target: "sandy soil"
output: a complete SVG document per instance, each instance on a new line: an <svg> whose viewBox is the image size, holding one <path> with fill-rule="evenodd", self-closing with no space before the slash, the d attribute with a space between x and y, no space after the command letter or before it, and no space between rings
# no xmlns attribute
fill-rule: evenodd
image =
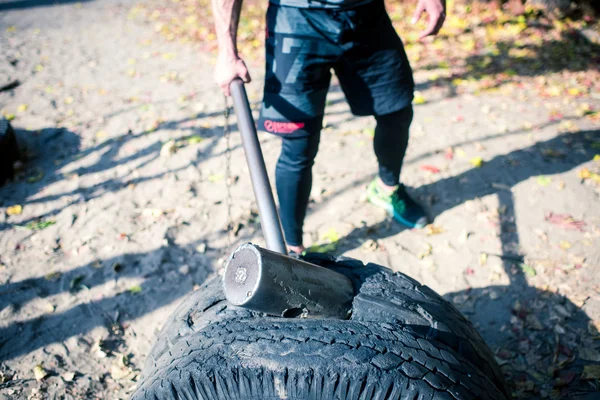
<svg viewBox="0 0 600 400"><path fill-rule="evenodd" d="M199 46L165 41L149 25L128 17L134 2L122 0L70 2L47 6L51 2L0 0L0 85L18 78L20 86L0 93L0 110L16 117L12 122L28 158L17 180L0 188L0 399L35 398L126 398L135 387L142 364L163 321L186 294L215 274L236 244L248 241L263 244L245 161L232 118L231 153L233 218L238 236L227 239L226 173L227 145L223 137L223 99L211 81L211 55L202 53ZM382 211L365 202L364 190L377 171L371 144L372 118L352 118L339 87L333 85L328 102L326 127L315 168L315 180L306 229L307 244L336 241L334 252L382 264L406 273L445 295L475 323L498 357L518 397L574 397L595 391L597 381L580 379L584 366L600 363L597 327L600 323L600 214L598 185L578 173L582 168L597 169L600 138L599 123L566 110L560 118L549 117L551 107L561 107L561 99L548 100L519 89L479 95L457 95L425 85L425 71L415 74L428 103L418 106L402 179L435 219L435 225L423 230L407 230L389 221ZM280 144L276 138L260 135L268 167L272 172ZM261 65L251 67L255 81L247 87L254 104L260 99ZM581 99L599 108L599 96ZM9 207L22 205L21 214Z"/></svg>

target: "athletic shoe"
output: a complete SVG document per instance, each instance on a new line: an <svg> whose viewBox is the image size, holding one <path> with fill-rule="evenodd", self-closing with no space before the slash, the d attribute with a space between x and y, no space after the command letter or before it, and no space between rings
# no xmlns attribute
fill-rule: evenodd
<svg viewBox="0 0 600 400"><path fill-rule="evenodd" d="M406 191L404 185L399 185L395 191L390 192L382 188L377 179L370 183L367 192L367 197L370 202L384 209L396 220L402 224L411 228L423 228L427 223L427 217L423 208L410 197Z"/></svg>

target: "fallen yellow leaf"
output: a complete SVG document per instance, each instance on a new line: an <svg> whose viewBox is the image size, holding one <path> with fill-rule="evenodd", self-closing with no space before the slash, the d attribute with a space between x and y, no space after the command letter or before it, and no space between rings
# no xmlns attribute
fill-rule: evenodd
<svg viewBox="0 0 600 400"><path fill-rule="evenodd" d="M457 149L455 149L455 154L459 157L463 158L467 156L465 151L459 148Z"/></svg>
<svg viewBox="0 0 600 400"><path fill-rule="evenodd" d="M26 111L28 109L28 105L26 104L22 104L17 107L17 112L21 113Z"/></svg>
<svg viewBox="0 0 600 400"><path fill-rule="evenodd" d="M223 180L224 176L221 174L213 174L208 177L208 181L212 183L218 182L222 180Z"/></svg>
<svg viewBox="0 0 600 400"><path fill-rule="evenodd" d="M590 178L591 174L588 168L583 168L579 170L577 174L580 179L586 179Z"/></svg>
<svg viewBox="0 0 600 400"><path fill-rule="evenodd" d="M22 212L22 206L20 205L13 205L15 206L11 206L6 209L6 214L9 215L20 215Z"/></svg>
<svg viewBox="0 0 600 400"><path fill-rule="evenodd" d="M567 250L571 248L572 246L572 244L570 242L566 241L562 240L564 241L560 241L559 245L562 249Z"/></svg>
<svg viewBox="0 0 600 400"><path fill-rule="evenodd" d="M475 157L471 159L470 158L470 162L474 167L478 168L482 166L483 164L483 159L480 157Z"/></svg>
<svg viewBox="0 0 600 400"><path fill-rule="evenodd" d="M482 266L486 264L487 263L488 255L487 253L480 253L479 260L479 264Z"/></svg>
<svg viewBox="0 0 600 400"><path fill-rule="evenodd" d="M413 103L418 105L427 103L426 102L426 100L421 93L422 92L416 91L414 93L414 98Z"/></svg>
<svg viewBox="0 0 600 400"><path fill-rule="evenodd" d="M436 235L444 232L445 230L441 227L437 226L433 224L428 224L425 229L426 235L429 236Z"/></svg>
<svg viewBox="0 0 600 400"><path fill-rule="evenodd" d="M335 228L331 228L324 232L321 236L321 240L325 240L330 242L331 243L337 242L339 240L339 236Z"/></svg>
<svg viewBox="0 0 600 400"><path fill-rule="evenodd" d="M432 247L430 244L427 244L427 246L424 251L418 254L418 258L421 259L422 259L431 255L432 253L433 248Z"/></svg>
<svg viewBox="0 0 600 400"><path fill-rule="evenodd" d="M48 376L48 372L45 370L41 364L39 364L34 367L33 372L34 376L36 380L40 381L47 377Z"/></svg>

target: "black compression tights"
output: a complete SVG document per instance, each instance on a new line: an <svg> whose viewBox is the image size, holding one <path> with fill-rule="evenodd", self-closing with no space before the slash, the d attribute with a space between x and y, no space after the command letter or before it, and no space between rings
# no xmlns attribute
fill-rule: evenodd
<svg viewBox="0 0 600 400"><path fill-rule="evenodd" d="M281 218L286 240L289 245L297 246L302 244L302 229L310 194L312 183L312 168L318 148L320 137L320 131L310 136L299 138L283 138L282 143L282 150L276 166L276 184L280 207ZM377 123L374 139L374 149L379 165L379 176L386 185L393 186L398 184L402 165L408 142L409 129L413 116L413 111L411 106L387 115L375 116Z"/></svg>

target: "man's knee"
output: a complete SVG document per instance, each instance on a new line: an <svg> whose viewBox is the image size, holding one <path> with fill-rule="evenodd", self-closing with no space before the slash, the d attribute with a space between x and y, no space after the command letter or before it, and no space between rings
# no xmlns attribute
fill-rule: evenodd
<svg viewBox="0 0 600 400"><path fill-rule="evenodd" d="M409 127L413 119L414 113L412 105L410 105L399 110L389 114L381 115L375 115L375 118L378 124L387 127Z"/></svg>
<svg viewBox="0 0 600 400"><path fill-rule="evenodd" d="M317 153L319 140L318 135L298 138L282 138L282 147L277 166L279 168L284 168L290 171L299 172L312 167Z"/></svg>

